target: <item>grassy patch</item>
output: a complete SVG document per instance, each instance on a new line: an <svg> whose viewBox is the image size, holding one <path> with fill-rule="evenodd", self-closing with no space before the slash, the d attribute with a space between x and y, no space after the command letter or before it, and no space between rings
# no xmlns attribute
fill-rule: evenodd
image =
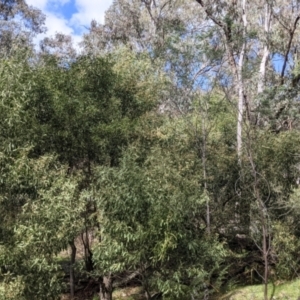
<svg viewBox="0 0 300 300"><path fill-rule="evenodd" d="M277 285L273 285L269 284L268 290L269 300L273 294L272 300L296 300L300 299L300 279L297 280ZM218 300L263 300L263 293L264 285L256 285L254 286L249 286L241 288L238 288L230 292L225 295L218 298Z"/></svg>

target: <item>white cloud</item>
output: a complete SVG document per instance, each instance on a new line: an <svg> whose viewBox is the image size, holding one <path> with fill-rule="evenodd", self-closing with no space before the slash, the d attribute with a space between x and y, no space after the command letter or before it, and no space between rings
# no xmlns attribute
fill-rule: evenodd
<svg viewBox="0 0 300 300"><path fill-rule="evenodd" d="M57 32L60 32L68 35L73 34L73 29L68 25L68 21L65 19L60 17L53 14L47 14L46 23L47 24L45 24L48 29L47 35L53 35Z"/></svg>
<svg viewBox="0 0 300 300"><path fill-rule="evenodd" d="M62 5L70 1L68 0L27 0L27 3L32 6L38 8L46 15L46 19L45 24L48 30L46 35L54 35L56 32L60 32L66 34L73 34L74 30L72 28L69 24L69 20L65 19L63 15L60 13L53 10L49 10L50 7L57 8L58 5Z"/></svg>
<svg viewBox="0 0 300 300"><path fill-rule="evenodd" d="M89 26L91 21L94 19L99 22L103 23L104 21L104 15L106 10L108 9L112 2L112 0L97 0L99 1L91 0L76 0L76 7L78 11L78 13L74 14L71 20L71 22L75 24L78 23L83 26Z"/></svg>
<svg viewBox="0 0 300 300"><path fill-rule="evenodd" d="M26 0L27 4L40 9L42 10L46 7L47 1L48 0L27 0L27 2Z"/></svg>
<svg viewBox="0 0 300 300"><path fill-rule="evenodd" d="M47 36L54 36L57 32L62 33L66 35L71 35L73 39L75 45L77 48L77 44L81 41L81 37L75 34L74 29L69 25L69 21L66 19L62 17L64 16L54 14L50 12L42 11L46 14L46 18L45 25L47 28L47 32L43 34L39 34L35 39L34 42L39 48L39 44L41 40Z"/></svg>
<svg viewBox="0 0 300 300"><path fill-rule="evenodd" d="M48 30L46 35L41 35L35 40L36 44L46 36L53 36L57 32L63 33L72 36L75 43L80 42L81 36L86 31L90 24L93 19L97 20L99 22L104 23L104 16L105 12L109 7L112 3L112 0L75 0L75 7L77 11L72 16L70 19L66 19L60 11L59 13L59 8L72 0L27 0L27 3L32 6L40 9L46 16L46 20L45 24Z"/></svg>

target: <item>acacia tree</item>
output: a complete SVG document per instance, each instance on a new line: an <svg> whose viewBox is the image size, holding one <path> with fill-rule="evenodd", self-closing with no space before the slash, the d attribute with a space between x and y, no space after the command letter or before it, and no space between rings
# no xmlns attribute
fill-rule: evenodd
<svg viewBox="0 0 300 300"><path fill-rule="evenodd" d="M147 299L151 299L152 291L159 290L165 298L180 299L190 299L190 297L202 297L207 291L207 286L211 289L217 287L222 276L221 262L226 255L223 245L207 234L206 227L199 217L205 213L206 202L198 182L198 168L201 163L194 151L190 152L187 146L171 132L167 132L167 128L161 128L157 137L161 147L152 147L145 158L143 147L132 148L124 155L119 169L112 169L102 168L98 169L98 198L99 211L103 213L99 217L102 225L101 234L102 239L100 244L95 246L95 261L99 269L105 274L107 279L105 287L101 288L100 299L111 299L111 292L118 273L130 270L134 274L138 275L147 295Z"/></svg>
<svg viewBox="0 0 300 300"><path fill-rule="evenodd" d="M146 58L138 57L123 48L114 59L101 57L95 58L82 57L66 65L54 56L43 55L44 64L33 65L15 60L5 60L1 66L1 113L2 111L0 144L2 173L1 198L1 241L5 245L1 250L1 279L7 288L20 283L19 293L3 296L7 299L17 297L28 299L54 299L61 291L62 283L59 274L59 266L55 261L55 255L73 243L74 239L82 233L92 230L99 225L94 217L96 211L94 194L86 194L93 184L92 165L118 166L123 147L140 135L135 128L140 118L155 106L158 87L161 83L161 77L154 73ZM92 271L93 265L91 247L86 239L86 271ZM74 281L74 275L71 271L70 279ZM40 276L39 280L35 279L35 274ZM70 270L74 269L72 260Z"/></svg>
<svg viewBox="0 0 300 300"><path fill-rule="evenodd" d="M51 169L55 168L55 159L49 156L36 159L31 157L30 153L33 146L33 140L28 139L32 117L26 108L30 100L30 93L34 76L27 63L16 60L1 60L1 78L0 82L1 98L1 112L2 116L1 123L0 145L1 161L1 199L0 203L1 223L0 278L1 276L0 293L1 299L24 299L28 298L35 299L51 299L60 293L60 285L58 281L58 266L49 255L46 244L39 248L37 240L32 239L33 235L29 234L26 238L22 234L28 225L30 218L24 218L24 208L31 203L38 200L40 189L49 187L52 176ZM40 227L33 228L38 236L39 232ZM45 241L43 237L39 236L40 242ZM46 285L50 288L45 289Z"/></svg>

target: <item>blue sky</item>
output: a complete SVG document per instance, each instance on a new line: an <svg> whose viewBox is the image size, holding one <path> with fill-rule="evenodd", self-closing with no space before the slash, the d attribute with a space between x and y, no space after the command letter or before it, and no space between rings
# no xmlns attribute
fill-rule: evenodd
<svg viewBox="0 0 300 300"><path fill-rule="evenodd" d="M103 24L104 18L104 13L112 3L113 0L26 0L28 4L40 9L46 16L46 26L48 29L47 36L54 35L57 31L72 36L75 43L79 42L82 34L85 32L87 27L89 27L91 20L94 19ZM39 36L37 40L41 40L44 36Z"/></svg>

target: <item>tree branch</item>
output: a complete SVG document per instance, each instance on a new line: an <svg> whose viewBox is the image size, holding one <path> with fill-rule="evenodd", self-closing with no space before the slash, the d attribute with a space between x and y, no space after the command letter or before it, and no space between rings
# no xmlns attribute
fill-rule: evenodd
<svg viewBox="0 0 300 300"><path fill-rule="evenodd" d="M282 69L280 79L281 77L281 85L285 84L284 83L284 76L285 70L287 65L288 57L291 47L294 36L297 26L297 24L300 18L298 15L294 22L293 28L288 30L290 35L289 41L285 55L284 59L284 63Z"/></svg>
<svg viewBox="0 0 300 300"><path fill-rule="evenodd" d="M236 63L234 57L233 51L230 44L231 44L232 40L231 33L231 27L226 23L219 19L214 16L211 10L206 7L203 1L204 0L196 0L204 10L210 20L212 20L214 24L215 24L223 30L227 43L228 50L230 58L230 62L233 67L234 67L236 73Z"/></svg>

